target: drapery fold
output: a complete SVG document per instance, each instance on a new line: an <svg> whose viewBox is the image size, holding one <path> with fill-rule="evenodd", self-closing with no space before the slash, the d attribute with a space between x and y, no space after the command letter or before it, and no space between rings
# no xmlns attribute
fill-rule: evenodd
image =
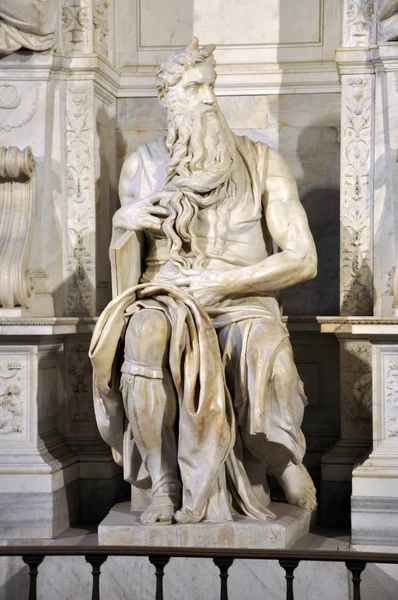
<svg viewBox="0 0 398 600"><path fill-rule="evenodd" d="M130 461L139 459L138 453L131 449L131 429L126 421L121 394L115 388L116 363L115 358L119 342L123 336L129 317L145 307L162 311L170 321L172 330L170 342L169 365L179 404L178 460L183 488L182 508L179 512L179 522L197 522L204 519L217 520L232 519L232 501L244 515L259 519L275 518L273 514L255 494L246 473L242 458L234 450L237 434L233 407L225 381L224 368L216 331L209 316L202 306L190 296L174 286L147 284L141 284L128 290L109 303L99 318L95 328L90 348L90 356L94 371L94 403L97 422L102 437L112 447L115 459L125 467L125 474L134 483L133 473L139 473L140 467Z"/></svg>
<svg viewBox="0 0 398 600"><path fill-rule="evenodd" d="M9 54L21 48L25 48L36 51L42 51L51 49L55 46L58 12L58 4L57 0L3 0L0 4L0 54Z"/></svg>

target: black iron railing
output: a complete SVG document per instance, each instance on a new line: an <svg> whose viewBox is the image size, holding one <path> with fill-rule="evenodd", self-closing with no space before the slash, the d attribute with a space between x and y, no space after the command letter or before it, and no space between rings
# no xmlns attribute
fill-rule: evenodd
<svg viewBox="0 0 398 600"><path fill-rule="evenodd" d="M361 600L361 574L368 563L391 564L398 564L398 553L379 553L344 551L283 550L215 549L158 547L96 546L24 546L0 546L0 557L11 556L22 556L23 561L29 566L30 583L28 600L37 600L37 578L40 565L46 556L84 556L86 560L92 567L92 600L100 600L100 573L102 564L107 560L108 556L147 556L150 562L155 566L156 586L156 593L155 600L163 600L163 582L164 568L171 558L212 558L220 573L220 600L228 600L228 571L233 562L238 559L271 560L277 560L285 571L286 585L286 600L294 600L294 571L301 561L315 561L344 563L351 574L353 585L353 600ZM17 600L26 600L21 597ZM314 597L310 600L319 600Z"/></svg>

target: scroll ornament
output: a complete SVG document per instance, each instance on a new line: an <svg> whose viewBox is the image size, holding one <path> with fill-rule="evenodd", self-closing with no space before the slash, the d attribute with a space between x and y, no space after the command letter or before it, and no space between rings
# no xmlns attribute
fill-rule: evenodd
<svg viewBox="0 0 398 600"><path fill-rule="evenodd" d="M0 147L0 263L2 267L0 273L0 307L11 308L18 306L29 308L33 292L31 279L28 270L28 263L32 237L34 209L35 160L30 146L21 151L16 146Z"/></svg>

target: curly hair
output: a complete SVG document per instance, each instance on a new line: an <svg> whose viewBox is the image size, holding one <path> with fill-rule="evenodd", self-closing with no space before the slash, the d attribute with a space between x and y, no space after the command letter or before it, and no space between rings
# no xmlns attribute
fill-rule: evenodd
<svg viewBox="0 0 398 600"><path fill-rule="evenodd" d="M208 60L209 60L214 68L216 64L213 55L216 45L210 44L199 47L199 39L194 36L186 48L182 48L168 58L160 67L157 77L157 81L156 85L159 95L167 93L170 88L180 81L185 71Z"/></svg>

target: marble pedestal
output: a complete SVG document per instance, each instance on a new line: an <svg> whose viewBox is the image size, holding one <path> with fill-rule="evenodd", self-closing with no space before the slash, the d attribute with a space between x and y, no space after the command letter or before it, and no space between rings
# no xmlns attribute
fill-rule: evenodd
<svg viewBox="0 0 398 600"><path fill-rule="evenodd" d="M398 318L395 324L390 324L390 333L371 339L373 356L373 450L369 457L353 471L353 485L351 506L352 514L352 544L379 544L398 545L398 346L397 342L398 328Z"/></svg>
<svg viewBox="0 0 398 600"><path fill-rule="evenodd" d="M64 341L66 335L75 333L77 319L33 318L28 320L20 319L4 319L0 321L0 539L54 538L68 528L78 519L79 473L77 456L69 448L62 434L63 426L62 412L64 391L63 382Z"/></svg>
<svg viewBox="0 0 398 600"><path fill-rule="evenodd" d="M355 381L351 387L362 393L354 394L357 404L351 403L351 410L345 412L355 417L355 422L364 421L366 407L371 408L372 422L372 450L370 455L360 458L352 473L351 518L352 545L398 545L398 348L398 318L366 317L320 317L323 332L333 332L338 336L351 336L351 344L361 347L366 343L371 349L371 363L366 360L367 352L357 350L357 354L368 367L354 370L363 373L363 378Z"/></svg>
<svg viewBox="0 0 398 600"><path fill-rule="evenodd" d="M149 526L142 525L139 520L139 512L130 512L130 502L123 502L115 505L107 516L100 524L98 528L98 544L111 545L189 547L210 548L240 548L263 549L276 548L281 549L290 547L309 532L313 513L284 503L271 503L270 508L276 515L277 519L263 522L239 517L231 523L213 523L207 522L194 524L165 526L157 524Z"/></svg>

